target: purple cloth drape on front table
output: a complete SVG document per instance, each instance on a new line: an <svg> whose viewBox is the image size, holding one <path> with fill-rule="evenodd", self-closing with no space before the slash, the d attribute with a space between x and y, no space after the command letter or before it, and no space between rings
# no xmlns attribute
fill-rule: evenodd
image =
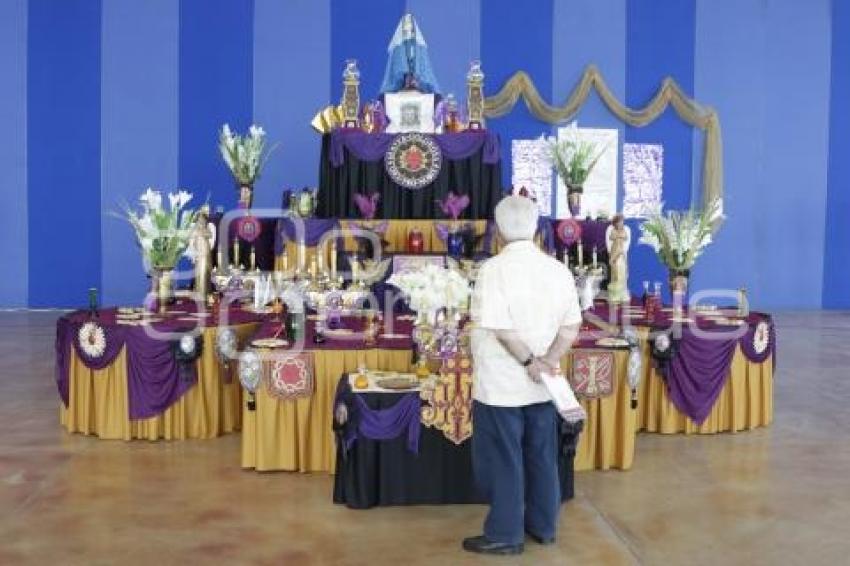
<svg viewBox="0 0 850 566"><path fill-rule="evenodd" d="M671 401L679 410L688 416L697 424L701 424L708 416L729 376L732 360L738 343L738 339L729 339L713 340L699 337L686 330L679 341L677 352L666 368L665 374Z"/></svg>
<svg viewBox="0 0 850 566"><path fill-rule="evenodd" d="M418 449L421 425L420 420L421 401L418 393L412 393L403 396L396 404L389 408L377 410L370 409L359 395L354 395L359 421L358 431L366 438L377 440L386 440L395 438L407 430L407 445L409 450L414 453L418 453Z"/></svg>
<svg viewBox="0 0 850 566"><path fill-rule="evenodd" d="M133 420L150 418L162 413L175 402L196 383L196 376L190 380L180 378L179 368L169 341L157 340L142 334L127 342L127 365L129 418Z"/></svg>
<svg viewBox="0 0 850 566"><path fill-rule="evenodd" d="M308 218L294 221L288 218L282 218L278 220L275 232L275 254L278 255L282 254L285 248L286 242L297 242L300 235L296 229L295 222L300 221L304 223L304 233L303 235L306 246L311 247L316 246L319 242L324 234L339 227L338 219Z"/></svg>
<svg viewBox="0 0 850 566"><path fill-rule="evenodd" d="M330 134L330 162L335 167L340 167L345 161L345 148L361 161L377 161L383 158L397 134L368 133L355 129L337 129ZM500 158L500 147L498 135L485 130L454 133L448 133L431 136L440 148L444 158L452 160L466 159L483 148L482 161L486 164L497 164Z"/></svg>
<svg viewBox="0 0 850 566"><path fill-rule="evenodd" d="M76 354L86 367L93 370L101 370L112 364L125 344L126 336L126 328L117 327L104 324L97 318L92 318L86 313L77 313L74 317L69 316L61 317L57 322L55 347L56 353L56 380L59 394L66 407L69 401L69 387L70 353L73 347ZM80 329L88 319L98 323L104 331L105 339L105 349L103 355L97 358L93 358L87 355L80 345L78 335Z"/></svg>

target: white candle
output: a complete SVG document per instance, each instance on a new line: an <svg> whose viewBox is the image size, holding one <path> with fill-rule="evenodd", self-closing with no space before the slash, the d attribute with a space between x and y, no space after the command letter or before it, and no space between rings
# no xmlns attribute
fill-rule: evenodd
<svg viewBox="0 0 850 566"><path fill-rule="evenodd" d="M584 264L583 259L583 246L581 241L579 241L577 250L578 252L578 266L582 266Z"/></svg>
<svg viewBox="0 0 850 566"><path fill-rule="evenodd" d="M595 269L597 266L597 251L595 247L594 246L592 253L592 258L593 268Z"/></svg>
<svg viewBox="0 0 850 566"><path fill-rule="evenodd" d="M337 247L336 240L332 241L331 252L330 262L331 270L331 274L332 278L336 278L337 266Z"/></svg>
<svg viewBox="0 0 850 566"><path fill-rule="evenodd" d="M298 244L298 257L297 261L299 270L304 270L306 263L306 246L303 240Z"/></svg>

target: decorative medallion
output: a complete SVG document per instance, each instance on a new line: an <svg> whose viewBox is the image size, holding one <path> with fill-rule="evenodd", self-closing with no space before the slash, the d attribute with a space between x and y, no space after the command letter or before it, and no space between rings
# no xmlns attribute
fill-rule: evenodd
<svg viewBox="0 0 850 566"><path fill-rule="evenodd" d="M770 345L770 326L766 321L762 320L756 326L753 336L753 348L756 354L761 355L767 350Z"/></svg>
<svg viewBox="0 0 850 566"><path fill-rule="evenodd" d="M556 233L560 241L567 247L569 247L580 240L582 232L581 224L576 220L572 218L568 218L559 221L556 227Z"/></svg>
<svg viewBox="0 0 850 566"><path fill-rule="evenodd" d="M268 364L270 368L265 373L265 385L270 395L280 400L289 400L311 396L314 389L314 376L312 359L308 352L295 355L288 356L283 359L277 359Z"/></svg>
<svg viewBox="0 0 850 566"><path fill-rule="evenodd" d="M92 320L83 324L78 333L78 340L81 350L90 358L100 358L105 353L106 345L106 338L104 328Z"/></svg>
<svg viewBox="0 0 850 566"><path fill-rule="evenodd" d="M251 216L246 216L241 218L237 219L237 232L239 237L246 242L251 243L255 241L260 235L263 227L257 217Z"/></svg>
<svg viewBox="0 0 850 566"><path fill-rule="evenodd" d="M203 349L203 339L199 336L188 334L184 334L179 339L172 342L172 349L175 359L178 364L178 372L181 378L186 381L193 381L196 376L194 363L201 354Z"/></svg>
<svg viewBox="0 0 850 566"><path fill-rule="evenodd" d="M429 426L441 431L447 439L458 445L472 436L472 365L467 351L460 351L455 357L444 360L437 383L433 388L424 388L420 394L423 401L421 412L421 421L424 426Z"/></svg>
<svg viewBox="0 0 850 566"><path fill-rule="evenodd" d="M241 383L245 390L251 393L255 392L260 381L261 375L261 362L260 357L256 352L248 350L242 353L239 357L239 378Z"/></svg>
<svg viewBox="0 0 850 566"><path fill-rule="evenodd" d="M610 396L614 389L614 353L610 351L574 350L572 370L569 377L570 384L577 397L587 399L593 399Z"/></svg>
<svg viewBox="0 0 850 566"><path fill-rule="evenodd" d="M399 134L393 141L385 155L385 167L388 174L394 182L403 187L411 189L420 189L432 183L436 178L441 168L442 159L441 150L432 137L424 134L411 132Z"/></svg>
<svg viewBox="0 0 850 566"><path fill-rule="evenodd" d="M234 330L230 328L223 328L219 330L216 339L216 353L219 361L226 365L237 356L237 339Z"/></svg>

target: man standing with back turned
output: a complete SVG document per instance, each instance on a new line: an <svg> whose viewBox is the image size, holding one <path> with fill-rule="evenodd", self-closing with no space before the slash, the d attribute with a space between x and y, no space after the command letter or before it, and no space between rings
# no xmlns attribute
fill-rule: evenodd
<svg viewBox="0 0 850 566"><path fill-rule="evenodd" d="M495 207L495 220L500 234L507 243L499 254L482 264L477 278L472 309L474 324L472 343L474 374L473 397L473 461L477 481L490 505L482 536L467 538L462 543L466 551L488 554L518 554L524 551L525 534L540 544L554 543L560 504L560 493L557 465L558 415L546 388L541 382L541 374L554 372L574 341L582 318L572 276L567 267L540 251L533 242L538 220L537 204L527 198L508 195Z"/></svg>

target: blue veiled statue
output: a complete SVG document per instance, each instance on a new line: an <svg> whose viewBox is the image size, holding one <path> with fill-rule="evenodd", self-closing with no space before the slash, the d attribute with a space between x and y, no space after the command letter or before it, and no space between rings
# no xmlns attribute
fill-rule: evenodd
<svg viewBox="0 0 850 566"><path fill-rule="evenodd" d="M395 92L406 89L415 89L425 93L440 94L440 89L430 63L427 45L412 14L404 15L399 23L388 47L389 55L380 93Z"/></svg>

